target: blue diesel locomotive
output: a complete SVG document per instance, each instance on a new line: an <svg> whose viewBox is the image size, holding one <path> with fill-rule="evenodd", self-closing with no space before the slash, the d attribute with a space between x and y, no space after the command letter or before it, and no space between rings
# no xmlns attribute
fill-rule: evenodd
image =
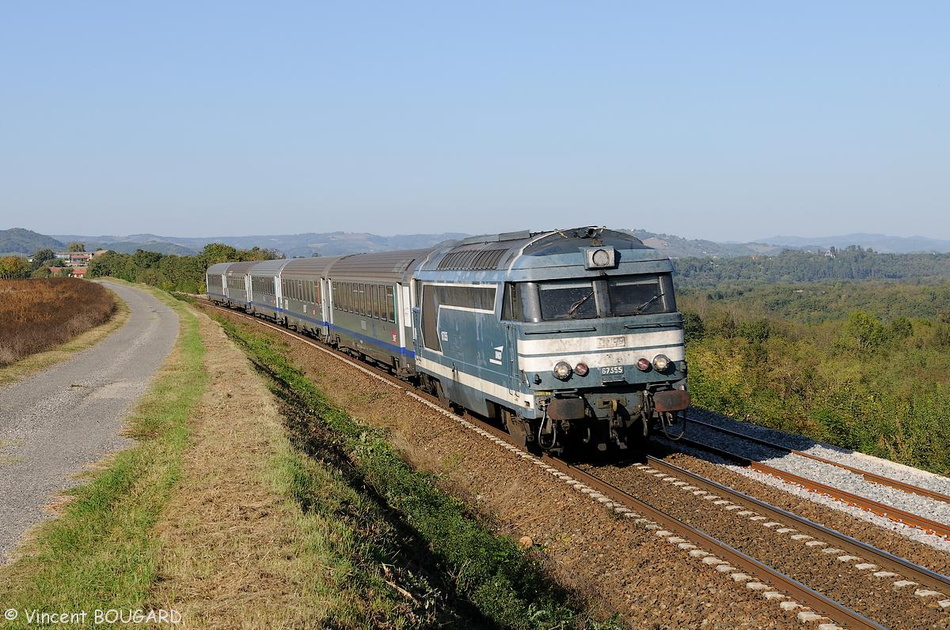
<svg viewBox="0 0 950 630"><path fill-rule="evenodd" d="M475 237L437 248L332 257L213 265L207 272L208 298L214 302L241 309L310 334L349 353L381 365L439 398L444 404L463 408L500 422L523 446L553 451L622 448L645 438L653 428L670 426L689 405L682 318L675 305L671 262L629 234L600 228L586 227L535 233L523 232Z"/></svg>

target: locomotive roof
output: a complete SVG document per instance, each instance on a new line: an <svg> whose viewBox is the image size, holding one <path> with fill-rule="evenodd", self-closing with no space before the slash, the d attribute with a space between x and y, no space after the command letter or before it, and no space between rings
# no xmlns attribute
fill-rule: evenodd
<svg viewBox="0 0 950 630"><path fill-rule="evenodd" d="M485 271L508 268L518 256L548 256L562 254L576 254L584 247L611 246L619 250L652 250L638 239L629 234L600 227L582 227L541 232L515 232L467 238L437 252L426 262L424 269L431 270Z"/></svg>

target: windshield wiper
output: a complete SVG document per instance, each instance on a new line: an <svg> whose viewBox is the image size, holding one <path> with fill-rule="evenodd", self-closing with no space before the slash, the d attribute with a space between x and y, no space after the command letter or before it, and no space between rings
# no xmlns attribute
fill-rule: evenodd
<svg viewBox="0 0 950 630"><path fill-rule="evenodd" d="M589 294L578 300L572 304L567 313L569 317L574 318L577 310L589 299L595 295L593 289Z"/></svg>
<svg viewBox="0 0 950 630"><path fill-rule="evenodd" d="M643 310L650 306L654 302L665 294L661 292L656 294L648 301L641 305L636 309L634 314L637 315L642 314Z"/></svg>

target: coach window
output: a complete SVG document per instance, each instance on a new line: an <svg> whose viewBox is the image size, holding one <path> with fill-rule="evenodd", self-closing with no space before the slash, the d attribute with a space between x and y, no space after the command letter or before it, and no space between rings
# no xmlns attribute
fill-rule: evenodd
<svg viewBox="0 0 950 630"><path fill-rule="evenodd" d="M387 321L395 323L395 314L394 293L393 288L387 286L385 290L386 313Z"/></svg>

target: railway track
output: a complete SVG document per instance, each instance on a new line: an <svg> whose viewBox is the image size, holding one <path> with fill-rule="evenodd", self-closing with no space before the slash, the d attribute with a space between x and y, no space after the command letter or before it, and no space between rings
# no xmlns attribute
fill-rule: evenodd
<svg viewBox="0 0 950 630"><path fill-rule="evenodd" d="M692 526L653 506L632 496L615 485L562 459L545 455L537 456L527 452L512 441L510 435L480 419L467 414L462 417L441 407L437 400L427 395L407 392L411 396L504 447L518 456L528 460L609 509L645 528L707 565L745 585L748 589L760 592L767 601L779 601L782 610L795 613L801 623L818 622L823 630L841 628L881 629L885 627L838 602L803 584L746 554L704 531Z"/></svg>
<svg viewBox="0 0 950 630"><path fill-rule="evenodd" d="M759 438L702 421L691 415L688 419L689 424L693 424L773 449L784 454L792 454L851 472L877 484L894 488L904 492L921 496L937 501L950 504L950 496L935 491L861 469L839 462L802 451L790 448L765 439Z"/></svg>
<svg viewBox="0 0 950 630"><path fill-rule="evenodd" d="M877 515L950 540L950 526L917 514L784 470L720 447L683 437L676 442L684 445L710 453L749 469L760 472L867 511ZM702 424L720 432L738 437L788 453L799 453L785 447L712 425ZM911 485L862 471L857 474L865 473L894 483L882 484L895 487L899 484L906 486ZM924 495L928 490L915 487L915 494ZM840 468L851 468L841 464ZM944 497L949 503L950 498Z"/></svg>
<svg viewBox="0 0 950 630"><path fill-rule="evenodd" d="M826 552L838 549L838 559L850 557L850 562L865 566L869 562L879 577L902 578L893 580L905 584L909 581L926 589L917 589L932 597L950 593L950 578L925 568L783 509L772 505L680 467L648 455L647 464L637 466L646 473L660 473L687 482L682 488L690 492L703 491L704 499L712 492L714 501L728 500L731 505L739 505L742 511L737 510L738 515L756 518L771 529L786 534L791 534L793 530L785 530L791 525L799 539ZM950 599L944 599L946 607L950 607Z"/></svg>
<svg viewBox="0 0 950 630"><path fill-rule="evenodd" d="M474 418L463 418L443 408L436 399L412 390L403 382L354 361L342 353L315 343L306 337L245 314L249 320L300 340L327 354L337 358L420 401L452 419L503 445L518 456L531 461L549 473L625 518L633 519L636 524L649 530L699 561L731 576L737 582L743 582L751 591L760 591L765 600L778 602L782 609L794 613L801 622L818 622L824 630L837 627L860 628L879 628L883 626L734 548L710 535L636 499L619 488L566 462L546 457L539 458L525 452L510 442L507 434ZM923 568L912 569L907 562L883 552L872 556L871 548L853 540L854 550L881 560L881 567L900 568L903 575L918 578L921 585L943 588L948 591L946 579ZM224 309L228 313L244 315L231 310ZM650 466L663 464L651 460ZM763 512L766 504L761 504Z"/></svg>

